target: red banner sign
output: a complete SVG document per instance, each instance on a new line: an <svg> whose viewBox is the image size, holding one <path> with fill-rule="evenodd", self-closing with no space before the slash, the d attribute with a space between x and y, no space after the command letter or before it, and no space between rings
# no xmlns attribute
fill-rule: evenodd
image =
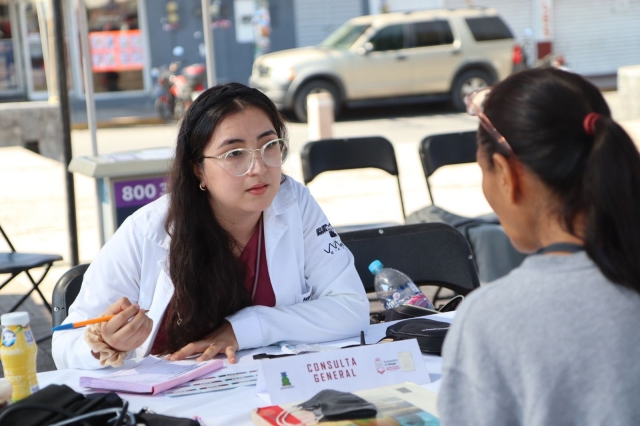
<svg viewBox="0 0 640 426"><path fill-rule="evenodd" d="M126 31L108 31L90 32L89 35L90 48L92 61L92 71L97 72L139 70L144 68L142 40L141 30L128 30Z"/></svg>

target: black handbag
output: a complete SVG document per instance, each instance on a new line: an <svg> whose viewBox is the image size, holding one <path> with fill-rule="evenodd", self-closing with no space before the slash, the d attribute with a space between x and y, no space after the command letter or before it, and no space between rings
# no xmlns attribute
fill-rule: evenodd
<svg viewBox="0 0 640 426"><path fill-rule="evenodd" d="M436 310L426 308L412 305L403 305L380 312L370 314L370 322L373 324L400 320L425 316L457 310L458 305L465 299L462 295L457 295L447 303Z"/></svg>
<svg viewBox="0 0 640 426"><path fill-rule="evenodd" d="M444 322L419 318L401 321L386 328L386 338L394 340L416 339L422 353L440 355L446 334L451 324Z"/></svg>
<svg viewBox="0 0 640 426"><path fill-rule="evenodd" d="M49 425L83 416L87 417L75 421L70 425L96 426L109 424L113 425L126 426L140 424L151 426L159 425L176 426L199 426L198 422L194 420L161 415L143 411L137 414L127 412L128 402L121 399L115 392L101 393L95 393L86 395L76 392L66 385L50 385L21 400L0 410L0 426L32 426ZM101 415L89 416L101 410L108 411Z"/></svg>

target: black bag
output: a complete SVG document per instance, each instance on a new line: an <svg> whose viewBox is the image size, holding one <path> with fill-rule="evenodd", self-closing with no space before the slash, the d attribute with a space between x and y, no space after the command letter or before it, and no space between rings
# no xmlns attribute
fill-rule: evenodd
<svg viewBox="0 0 640 426"><path fill-rule="evenodd" d="M517 251L513 246L501 225L497 217L494 213L471 218L457 215L449 212L437 206L429 205L411 214L406 218L405 223L410 224L428 222L439 222L446 223L454 227L466 237L472 250L481 283L491 282L505 275L522 263L526 255Z"/></svg>
<svg viewBox="0 0 640 426"><path fill-rule="evenodd" d="M465 299L462 295L457 295L444 305L435 310L412 305L403 305L380 312L370 314L370 320L372 324L394 321L425 316L446 312L455 311L460 303Z"/></svg>
<svg viewBox="0 0 640 426"><path fill-rule="evenodd" d="M177 426L199 426L198 422L192 420L142 412L134 415L128 415L125 410L129 405L113 392L84 395L76 392L66 385L50 385L21 400L0 410L0 425L5 426L33 426L48 425L67 420L71 418L105 409L119 409L120 415L114 410L110 413L89 418L72 423L75 425L103 425L110 424L108 420L115 419L118 415L122 417L120 425L132 424L126 420L133 416L137 424Z"/></svg>
<svg viewBox="0 0 640 426"><path fill-rule="evenodd" d="M421 351L423 353L440 355L443 343L450 324L445 322L419 318L401 321L388 327L386 331L386 337L395 341L416 338Z"/></svg>

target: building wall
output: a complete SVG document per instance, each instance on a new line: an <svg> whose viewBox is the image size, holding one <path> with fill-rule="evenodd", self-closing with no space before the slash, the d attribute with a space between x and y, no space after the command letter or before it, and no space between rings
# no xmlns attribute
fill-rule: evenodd
<svg viewBox="0 0 640 426"><path fill-rule="evenodd" d="M434 9L442 8L443 6L444 0L367 0L371 15L372 14L384 13L384 8L388 12L400 12L417 10Z"/></svg>
<svg viewBox="0 0 640 426"><path fill-rule="evenodd" d="M150 49L151 67L167 66L172 61L179 60L185 65L197 62L204 63L204 59L199 53L198 44L204 42L202 34L202 21L200 16L195 14L193 9L194 1L177 1L180 20L177 29L168 31L163 28L163 21L166 16L165 2L156 2L152 0L147 0L147 8L148 34ZM172 51L175 46L181 46L185 49L182 57L174 57ZM193 36L197 33L201 34L198 39Z"/></svg>
<svg viewBox="0 0 640 426"><path fill-rule="evenodd" d="M300 47L317 45L336 29L348 20L355 17L363 15L366 9L368 9L362 0L294 0L294 22L297 39L297 46Z"/></svg>
<svg viewBox="0 0 640 426"><path fill-rule="evenodd" d="M180 59L183 65L199 62L205 64L204 49L204 41L201 15L199 13L200 0L178 0L180 20L179 29L168 31L163 30L163 19L166 13L165 7L155 7L155 0L147 0L147 10L151 56L151 67L167 65L173 60ZM236 39L234 16L234 0L221 0L219 23L226 21L231 26L219 25L213 29L216 72L218 83L234 81L247 84L250 75L254 57L254 43L238 43ZM294 25L293 0L269 0L269 5L271 20L271 51L286 49L296 47L296 37ZM176 58L171 54L174 46L182 46L186 53L180 58Z"/></svg>
<svg viewBox="0 0 640 426"><path fill-rule="evenodd" d="M553 52L564 55L569 69L584 75L593 75L614 74L620 66L635 64L640 64L640 0L553 0ZM478 5L496 8L514 32L517 40L521 42L525 40L525 29L533 27L533 0L484 0L473 2ZM445 7L467 7L466 0L444 0Z"/></svg>
<svg viewBox="0 0 640 426"><path fill-rule="evenodd" d="M599 75L615 73L620 66L640 64L640 2L636 0L608 0L604 1L586 0L554 0L554 51L564 54L568 68L578 73L586 75Z"/></svg>

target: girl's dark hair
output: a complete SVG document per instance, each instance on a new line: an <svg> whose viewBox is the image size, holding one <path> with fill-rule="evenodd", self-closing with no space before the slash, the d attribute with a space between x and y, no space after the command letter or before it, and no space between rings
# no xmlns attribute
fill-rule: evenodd
<svg viewBox="0 0 640 426"><path fill-rule="evenodd" d="M202 166L204 151L218 125L229 115L253 106L266 113L280 138L286 138L286 127L285 122L273 103L262 93L238 83L230 83L211 88L202 93L189 108L182 120L177 140L175 156L169 175L169 206L165 229L171 238L169 253L169 274L175 288L174 295L165 313L167 338L165 348L160 348L163 353L172 353L190 343L201 339L215 330L226 317L249 305L251 301L244 284L244 274L233 251L236 241L223 229L212 211L208 191L199 190L200 180L194 172L194 166Z"/></svg>
<svg viewBox="0 0 640 426"><path fill-rule="evenodd" d="M628 135L611 117L610 110L599 90L579 75L555 69L546 68L526 71L512 75L492 89L484 104L484 112L495 127L507 140L519 162L536 174L557 197L560 202L559 215L566 230L572 234L584 239L586 252L609 280L640 292L640 154ZM490 159L496 151L508 157L512 155L480 126L478 133L478 142ZM584 129L585 117L592 112L600 114L591 133ZM584 235L577 235L574 224L584 217Z"/></svg>

